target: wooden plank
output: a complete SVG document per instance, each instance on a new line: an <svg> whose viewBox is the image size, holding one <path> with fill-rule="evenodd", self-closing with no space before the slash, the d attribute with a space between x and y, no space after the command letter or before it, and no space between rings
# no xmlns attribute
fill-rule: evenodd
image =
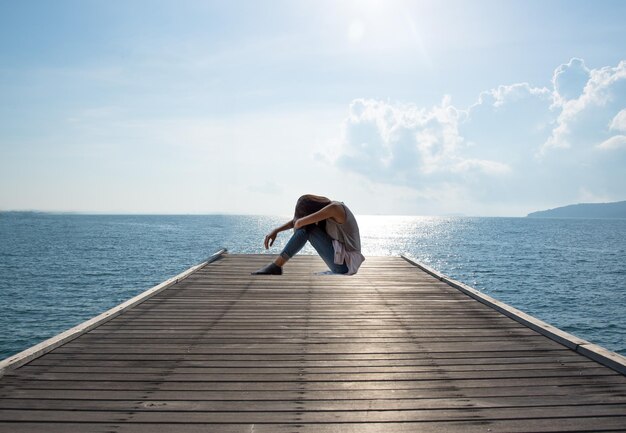
<svg viewBox="0 0 626 433"><path fill-rule="evenodd" d="M623 395L609 392L615 389L609 384L601 386L597 384L586 385L578 383L567 386L537 384L533 386L523 387L517 386L451 388L447 387L400 389L396 389L391 392L385 389L334 389L331 394L325 390L320 391L307 389L304 395L300 389L276 389L271 391L242 389L243 390L163 390L159 389L151 390L69 389L46 389L44 393L39 388L22 388L0 393L0 397L6 401L16 399L27 399L40 400L43 394L46 399L73 400L120 400L225 401L251 401L295 400L299 401L349 400L452 399L457 398L469 400L469 403L478 404L483 400L505 402L514 399L529 399L539 402L546 402L559 398L577 403L588 402L623 402Z"/></svg>
<svg viewBox="0 0 626 433"><path fill-rule="evenodd" d="M303 363L288 365L277 366L270 363L238 366L219 365L207 366L209 365L182 366L175 364L157 366L143 365L135 363L113 366L94 366L87 363L79 366L65 364L50 366L31 366L28 374L36 374L39 379L43 373L62 373L66 374L83 373L110 374L122 373L129 374L139 374L143 373L154 374L172 373L181 374L235 374L250 373L252 367L256 374L299 374L303 371L310 374L352 374L375 373L387 374L406 373L429 373L439 368L425 362L421 365L350 365L341 367L335 366L313 366ZM533 363L494 365L473 364L447 365L448 371L455 372L480 372L540 370L546 371L553 370L581 371L583 369L598 368L597 364L591 361L583 361L574 363L563 364L559 363Z"/></svg>
<svg viewBox="0 0 626 433"><path fill-rule="evenodd" d="M286 423L245 424L241 423L226 424L188 423L183 424L163 423L61 423L0 423L0 430L15 433L42 431L50 433L83 433L87 431L97 433L153 433L157 431L188 433L239 433L243 432L262 433L379 433L383 432L406 433L439 433L443 431L450 433L483 433L487 432L512 433L533 431L550 432L595 432L600 433L623 432L624 417L603 417L601 420L603 427L598 428L598 418L579 418L561 419L557 418L527 421L529 420L484 420L429 422L377 423L372 422L354 423L320 423L304 424L300 422Z"/></svg>
<svg viewBox="0 0 626 433"><path fill-rule="evenodd" d="M5 399L0 402L0 410L57 410L90 411L103 410L117 411L202 412L266 412L295 411L325 411L329 412L342 411L397 411L452 410L476 408L485 412L490 409L527 409L570 407L609 406L615 409L624 409L623 401L616 395L606 400L596 395L581 400L568 395L544 396L540 399L535 396L501 396L496 398L464 397L436 398L389 398L329 399L294 399L247 399L240 396L235 400L213 399L184 399L170 400L151 398L127 399L118 398L101 400L95 399L51 399L47 398L15 399Z"/></svg>
<svg viewBox="0 0 626 433"><path fill-rule="evenodd" d="M20 374L19 378L53 381L121 381L134 380L150 382L156 381L167 382L270 382L281 381L294 382L307 380L324 382L391 381L430 380L444 374L439 367L425 370L415 370L407 372L398 372L386 371L381 373L361 372L339 372L333 373L317 372L301 369L293 369L289 371L255 371L240 372L182 373L175 371L169 371L153 373L145 372L102 373L94 372L37 372ZM578 367L557 369L539 369L493 370L470 370L462 371L446 370L445 375L445 380L489 379L515 379L547 377L596 376L613 376L614 373L601 367Z"/></svg>
<svg viewBox="0 0 626 433"><path fill-rule="evenodd" d="M453 363L468 360L475 362L488 362L492 360L498 362L516 361L521 358L542 359L553 359L559 362L570 360L588 361L589 360L564 347L551 350L535 351L530 352L522 350L501 351L476 351L454 352L413 351L396 353L391 352L369 353L364 354L358 353L325 354L307 353L305 359L301 353L273 354L228 354L210 355L194 353L154 354L147 355L128 353L111 354L83 353L61 353L53 352L35 361L61 363L65 361L80 360L90 361L107 360L125 360L143 362L173 361L178 362L192 361L199 362L231 362L235 361L250 362L268 361L273 362L307 362L340 361L348 364L372 360L418 360L423 359L441 362L448 360Z"/></svg>
<svg viewBox="0 0 626 433"><path fill-rule="evenodd" d="M45 422L117 422L190 423L277 423L284 422L315 423L340 422L344 423L365 422L440 422L454 420L466 421L479 419L492 420L523 419L546 419L580 417L622 417L626 421L626 404L606 404L578 406L569 405L563 406L496 408L475 408L403 410L331 410L309 411L294 405L291 410L273 411L262 410L204 411L197 410L185 411L165 411L158 403L143 410L68 410L4 409L0 410L0 420L18 422L36 419Z"/></svg>
<svg viewBox="0 0 626 433"><path fill-rule="evenodd" d="M277 390L300 391L324 391L332 393L338 390L397 390L454 389L458 390L481 387L498 388L552 386L576 387L580 385L595 386L621 394L625 391L624 385L619 383L619 377L606 375L594 376L571 376L504 378L457 378L453 380L441 376L422 380L390 381L386 380L374 381L347 381L343 380L331 381L308 380L304 377L297 381L260 381L256 382L243 380L197 381L137 380L100 381L86 380L73 380L61 381L8 377L3 381L9 392L14 388L25 388L45 390L52 389L138 390L152 391L163 390L214 391L220 390L229 391L262 391L273 392Z"/></svg>

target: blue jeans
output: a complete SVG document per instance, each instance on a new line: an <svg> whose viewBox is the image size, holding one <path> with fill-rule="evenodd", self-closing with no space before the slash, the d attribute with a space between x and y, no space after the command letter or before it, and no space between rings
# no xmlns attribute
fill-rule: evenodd
<svg viewBox="0 0 626 433"><path fill-rule="evenodd" d="M323 229L316 225L312 224L295 230L292 236L284 248L280 255L287 260L291 258L295 255L303 248L308 240L333 273L344 274L348 272L348 266L344 263L339 265L334 263L334 248L332 243L332 239Z"/></svg>

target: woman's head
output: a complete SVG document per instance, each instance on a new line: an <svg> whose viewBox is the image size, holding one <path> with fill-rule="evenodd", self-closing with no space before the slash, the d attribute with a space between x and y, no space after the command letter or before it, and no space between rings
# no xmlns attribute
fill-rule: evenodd
<svg viewBox="0 0 626 433"><path fill-rule="evenodd" d="M331 203L331 200L325 197L309 194L300 197L297 202L295 208L294 214L294 218L297 219L307 216L316 212L320 210L326 206Z"/></svg>

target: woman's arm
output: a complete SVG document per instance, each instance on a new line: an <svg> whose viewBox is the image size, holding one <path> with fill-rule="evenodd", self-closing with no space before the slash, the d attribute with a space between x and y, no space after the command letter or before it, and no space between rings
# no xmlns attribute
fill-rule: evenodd
<svg viewBox="0 0 626 433"><path fill-rule="evenodd" d="M294 220L292 219L287 222L279 227L273 230L274 231L277 233L288 230L294 228Z"/></svg>
<svg viewBox="0 0 626 433"><path fill-rule="evenodd" d="M264 242L265 249L267 249L272 246L275 240L278 233L294 228L294 221L293 219L275 229L267 235L266 236Z"/></svg>
<svg viewBox="0 0 626 433"><path fill-rule="evenodd" d="M317 212L296 220L293 223L293 227L296 229L330 218L334 219L337 223L342 224L345 222L346 217L345 210L342 204L338 202L332 202Z"/></svg>

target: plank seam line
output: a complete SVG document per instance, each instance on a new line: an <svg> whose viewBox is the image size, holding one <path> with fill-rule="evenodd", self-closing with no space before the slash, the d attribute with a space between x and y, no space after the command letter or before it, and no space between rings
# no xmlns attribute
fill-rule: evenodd
<svg viewBox="0 0 626 433"><path fill-rule="evenodd" d="M430 275L500 313L568 348L621 374L626 376L626 357L573 335L553 326L507 304L481 292L474 288L450 277L402 253L401 258Z"/></svg>
<svg viewBox="0 0 626 433"><path fill-rule="evenodd" d="M118 316L124 312L129 310L166 289L178 283L209 264L219 259L223 254L227 253L227 249L223 248L211 255L208 259L197 265L193 266L177 275L166 280L128 300L110 309L99 315L77 325L21 352L7 358L0 362L0 378L9 370L15 369L51 351L56 348L73 340Z"/></svg>

